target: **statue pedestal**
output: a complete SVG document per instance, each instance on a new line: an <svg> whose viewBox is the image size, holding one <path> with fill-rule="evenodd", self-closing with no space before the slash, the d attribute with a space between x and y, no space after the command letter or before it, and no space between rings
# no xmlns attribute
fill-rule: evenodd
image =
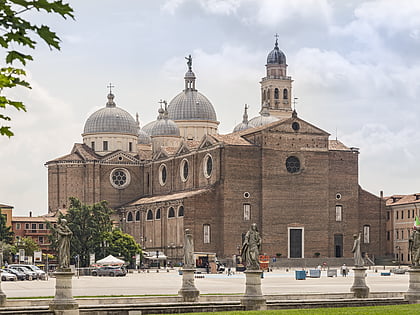
<svg viewBox="0 0 420 315"><path fill-rule="evenodd" d="M361 267L355 267L354 269L353 267L354 275L354 280L353 285L350 290L354 292L354 296L357 298L367 298L369 294L369 288L366 284L365 277L366 279L366 272L367 268Z"/></svg>
<svg viewBox="0 0 420 315"><path fill-rule="evenodd" d="M408 270L409 276L409 288L407 292L406 292L404 296L405 300L409 301L409 303L420 303L420 266L413 266Z"/></svg>
<svg viewBox="0 0 420 315"><path fill-rule="evenodd" d="M1 276L0 279L0 306L5 306L6 302L6 296L4 292L2 291L1 284L2 280L1 282Z"/></svg>
<svg viewBox="0 0 420 315"><path fill-rule="evenodd" d="M266 310L266 300L262 294L261 285L261 278L262 270L245 270L246 282L246 288L244 296L241 299L241 304L244 305L246 310Z"/></svg>
<svg viewBox="0 0 420 315"><path fill-rule="evenodd" d="M178 292L184 302L194 302L198 301L199 297L199 290L195 287L194 280L194 275L195 269L182 269L183 274L182 277L182 287Z"/></svg>
<svg viewBox="0 0 420 315"><path fill-rule="evenodd" d="M75 274L69 269L54 272L56 279L56 287L55 296L49 305L50 310L54 311L54 314L59 315L79 315L79 310L78 305L73 297L72 292L72 276Z"/></svg>

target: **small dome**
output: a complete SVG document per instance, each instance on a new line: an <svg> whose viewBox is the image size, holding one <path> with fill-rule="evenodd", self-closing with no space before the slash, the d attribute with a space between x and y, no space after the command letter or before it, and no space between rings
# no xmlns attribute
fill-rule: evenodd
<svg viewBox="0 0 420 315"><path fill-rule="evenodd" d="M262 109L260 112L260 116L255 117L250 120L249 123L252 127L259 127L279 120L279 119L275 117L270 115L267 105L263 105Z"/></svg>
<svg viewBox="0 0 420 315"><path fill-rule="evenodd" d="M173 120L207 120L217 122L216 113L210 101L202 94L196 90L186 89L173 98L168 107L168 111L169 117Z"/></svg>
<svg viewBox="0 0 420 315"><path fill-rule="evenodd" d="M111 92L108 96L108 101L105 108L100 109L93 113L87 120L84 127L84 134L95 133L111 133L128 134L137 135L137 127L136 122L132 116L126 111L122 109L117 107L113 100L114 96Z"/></svg>
<svg viewBox="0 0 420 315"><path fill-rule="evenodd" d="M174 121L170 119L168 119L168 115L167 111L166 111L161 108L159 110L159 114L158 118L154 123L150 129L149 133L151 137L156 136L180 136L180 132L178 127Z"/></svg>
<svg viewBox="0 0 420 315"><path fill-rule="evenodd" d="M286 57L284 53L278 48L278 43L276 38L275 46L273 50L268 54L267 59L267 64L279 64L286 65Z"/></svg>
<svg viewBox="0 0 420 315"><path fill-rule="evenodd" d="M144 130L140 129L138 133L138 144L151 144L151 138Z"/></svg>

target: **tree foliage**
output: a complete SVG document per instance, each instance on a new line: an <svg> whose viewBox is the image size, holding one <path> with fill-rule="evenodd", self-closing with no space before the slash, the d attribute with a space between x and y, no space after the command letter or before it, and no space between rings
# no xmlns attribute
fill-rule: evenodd
<svg viewBox="0 0 420 315"><path fill-rule="evenodd" d="M12 64L16 61L25 66L28 61L32 61L33 57L25 52L29 49L35 49L37 44L37 38L44 42L52 49L60 50L60 38L48 26L35 24L24 18L25 13L29 11L45 12L59 15L65 19L69 17L74 19L73 9L61 0L0 0L0 46L6 50L5 59L5 66L0 68L0 107L3 111L8 107L26 111L26 107L21 101L13 100L5 95L6 89L19 87L31 88L29 83L23 79L26 74L24 69L12 67ZM0 135L13 136L10 126L6 126L0 125ZM11 117L0 112L0 120L6 121L10 121Z"/></svg>
<svg viewBox="0 0 420 315"><path fill-rule="evenodd" d="M10 244L13 242L13 238L14 234L11 228L11 226L7 226L6 215L2 214L1 209L0 210L0 241L6 243Z"/></svg>
<svg viewBox="0 0 420 315"><path fill-rule="evenodd" d="M33 256L34 252L39 250L39 247L37 243L30 237L24 237L20 239L20 243L17 245L17 249L23 248L25 251L25 255L28 256Z"/></svg>
<svg viewBox="0 0 420 315"><path fill-rule="evenodd" d="M133 264L135 260L135 254L141 254L141 248L139 244L134 240L134 237L126 233L123 233L120 229L115 229L111 233L106 234L106 239L109 245L107 250L107 254L110 254L117 257L123 257L126 262Z"/></svg>

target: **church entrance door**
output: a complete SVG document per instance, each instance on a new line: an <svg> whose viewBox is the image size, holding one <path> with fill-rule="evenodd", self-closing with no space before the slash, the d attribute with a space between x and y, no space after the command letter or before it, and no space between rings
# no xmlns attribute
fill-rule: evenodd
<svg viewBox="0 0 420 315"><path fill-rule="evenodd" d="M291 229L293 228L289 229L289 249L290 253L289 257L292 258L302 258L303 256L303 229Z"/></svg>
<svg viewBox="0 0 420 315"><path fill-rule="evenodd" d="M335 234L334 237L334 243L335 253L335 257L342 257L343 255L343 235L341 234Z"/></svg>

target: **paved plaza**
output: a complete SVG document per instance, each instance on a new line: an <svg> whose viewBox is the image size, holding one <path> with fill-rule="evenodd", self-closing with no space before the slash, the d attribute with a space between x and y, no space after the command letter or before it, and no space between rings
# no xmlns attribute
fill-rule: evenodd
<svg viewBox="0 0 420 315"><path fill-rule="evenodd" d="M125 277L104 277L82 276L73 278L73 296L82 296L123 295L144 295L177 294L182 285L182 277L175 269L168 272L161 270L158 274L155 269L147 273L130 273ZM288 272L283 268L272 272L264 273L264 279L262 279L262 290L264 295L277 294L302 293L349 293L353 282L353 272L347 277L326 277L326 271L322 271L321 278L306 278L306 280L296 280L294 270ZM244 293L245 287L245 274L237 273L231 276L224 274L205 274L203 278L196 278L195 283L201 294L223 294ZM7 297L32 297L55 296L55 278L50 278L46 281L37 280L33 281L2 282L2 288ZM382 268L378 268L378 272L369 269L366 282L372 292L406 292L408 288L408 274L391 274L391 276L381 276Z"/></svg>

